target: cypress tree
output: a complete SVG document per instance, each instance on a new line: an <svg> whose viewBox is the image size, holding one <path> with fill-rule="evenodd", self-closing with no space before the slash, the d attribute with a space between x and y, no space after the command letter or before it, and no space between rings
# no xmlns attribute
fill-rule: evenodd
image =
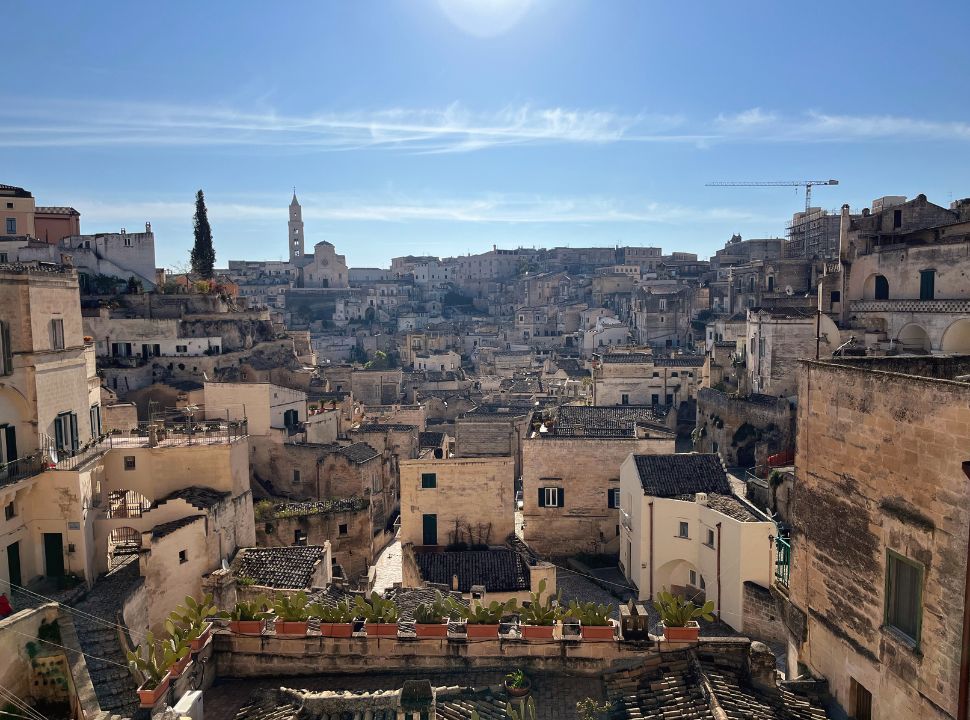
<svg viewBox="0 0 970 720"><path fill-rule="evenodd" d="M191 255L191 271L205 279L212 279L215 260L215 255L210 224L209 224L203 191L199 189L197 193L196 200L196 210L194 218L194 234L195 240Z"/></svg>

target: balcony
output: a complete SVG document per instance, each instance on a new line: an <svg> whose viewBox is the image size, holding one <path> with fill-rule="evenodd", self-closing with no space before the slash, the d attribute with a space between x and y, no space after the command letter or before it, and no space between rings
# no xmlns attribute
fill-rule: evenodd
<svg viewBox="0 0 970 720"><path fill-rule="evenodd" d="M20 458L8 463L0 464L0 487L6 486L42 473L45 469L42 454L38 452L28 456Z"/></svg>
<svg viewBox="0 0 970 720"><path fill-rule="evenodd" d="M780 537L775 538L776 549L775 570L775 580L777 584L787 589L789 587L791 554L791 543L790 538Z"/></svg>
<svg viewBox="0 0 970 720"><path fill-rule="evenodd" d="M870 312L889 313L898 312L905 313L909 312L930 313L957 313L966 314L970 313L970 300L963 299L939 300L900 299L890 300L866 300L849 302L850 311L854 313L865 313Z"/></svg>

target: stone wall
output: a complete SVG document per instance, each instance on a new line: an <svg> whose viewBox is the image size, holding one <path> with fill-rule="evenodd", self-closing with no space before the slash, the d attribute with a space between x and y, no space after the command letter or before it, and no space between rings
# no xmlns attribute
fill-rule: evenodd
<svg viewBox="0 0 970 720"><path fill-rule="evenodd" d="M792 542L791 601L808 614L808 641L801 648L800 660L828 679L834 696L846 708L851 704L854 680L873 694L873 717L956 718L964 595L970 525L965 468L970 442L970 384L915 376L918 371L946 377L967 371L967 359L897 357L833 363L805 362L799 386L798 443L795 492L792 502ZM886 582L889 550L915 562L922 572L919 641L916 646L886 624Z"/></svg>
<svg viewBox="0 0 970 720"><path fill-rule="evenodd" d="M752 639L783 644L787 643L788 633L777 608L775 598L769 589L749 581L743 584L743 599L742 632Z"/></svg>
<svg viewBox="0 0 970 720"><path fill-rule="evenodd" d="M769 454L780 452L794 445L794 430L795 412L789 400L758 395L745 398L726 394L710 388L702 388L698 391L696 440L694 449L699 452L717 452L728 466L754 467L755 463L755 444L766 443Z"/></svg>
<svg viewBox="0 0 970 720"><path fill-rule="evenodd" d="M523 499L524 539L538 554L561 556L583 553L619 552L619 510L609 507L609 491L620 488L620 467L630 454L662 454L675 452L675 439L654 439L538 437L523 441ZM563 508L538 507L539 487L563 487L565 497Z"/></svg>

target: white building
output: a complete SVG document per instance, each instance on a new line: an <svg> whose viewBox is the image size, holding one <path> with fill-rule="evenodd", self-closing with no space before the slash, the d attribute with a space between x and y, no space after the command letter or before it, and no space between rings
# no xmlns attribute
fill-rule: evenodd
<svg viewBox="0 0 970 720"><path fill-rule="evenodd" d="M414 369L420 371L434 371L438 372L457 371L461 366L461 356L457 353L453 351L449 351L442 353L431 353L427 355L415 355L413 362Z"/></svg>
<svg viewBox="0 0 970 720"><path fill-rule="evenodd" d="M767 589L772 581L775 561L773 538L777 533L776 525L751 505L733 495L724 469L718 455L689 453L668 455L630 455L620 468L620 517L621 531L620 562L627 580L638 587L640 600L652 599L663 589L701 604L708 599L714 601L717 616L735 629L742 630L744 582L751 581Z"/></svg>
<svg viewBox="0 0 970 720"><path fill-rule="evenodd" d="M598 317L592 329L581 332L581 349L583 358L590 358L593 354L615 346L630 344L630 330L627 324L613 317Z"/></svg>

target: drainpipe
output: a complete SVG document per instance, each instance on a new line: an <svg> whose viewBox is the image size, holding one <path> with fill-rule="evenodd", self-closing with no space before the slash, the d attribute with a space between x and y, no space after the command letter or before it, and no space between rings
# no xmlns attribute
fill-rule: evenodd
<svg viewBox="0 0 970 720"><path fill-rule="evenodd" d="M652 500L649 504L650 530L649 547L649 563L650 577L649 581L650 599L652 602L654 598L654 503Z"/></svg>
<svg viewBox="0 0 970 720"><path fill-rule="evenodd" d="M717 535L716 573L717 587L717 613L718 619L721 619L721 542L721 522L716 523Z"/></svg>
<svg viewBox="0 0 970 720"><path fill-rule="evenodd" d="M959 693L957 717L963 720L968 717L968 711L970 711L970 549L968 549L965 584L962 641L959 682ZM970 461L963 461L962 466L963 471L970 480Z"/></svg>

